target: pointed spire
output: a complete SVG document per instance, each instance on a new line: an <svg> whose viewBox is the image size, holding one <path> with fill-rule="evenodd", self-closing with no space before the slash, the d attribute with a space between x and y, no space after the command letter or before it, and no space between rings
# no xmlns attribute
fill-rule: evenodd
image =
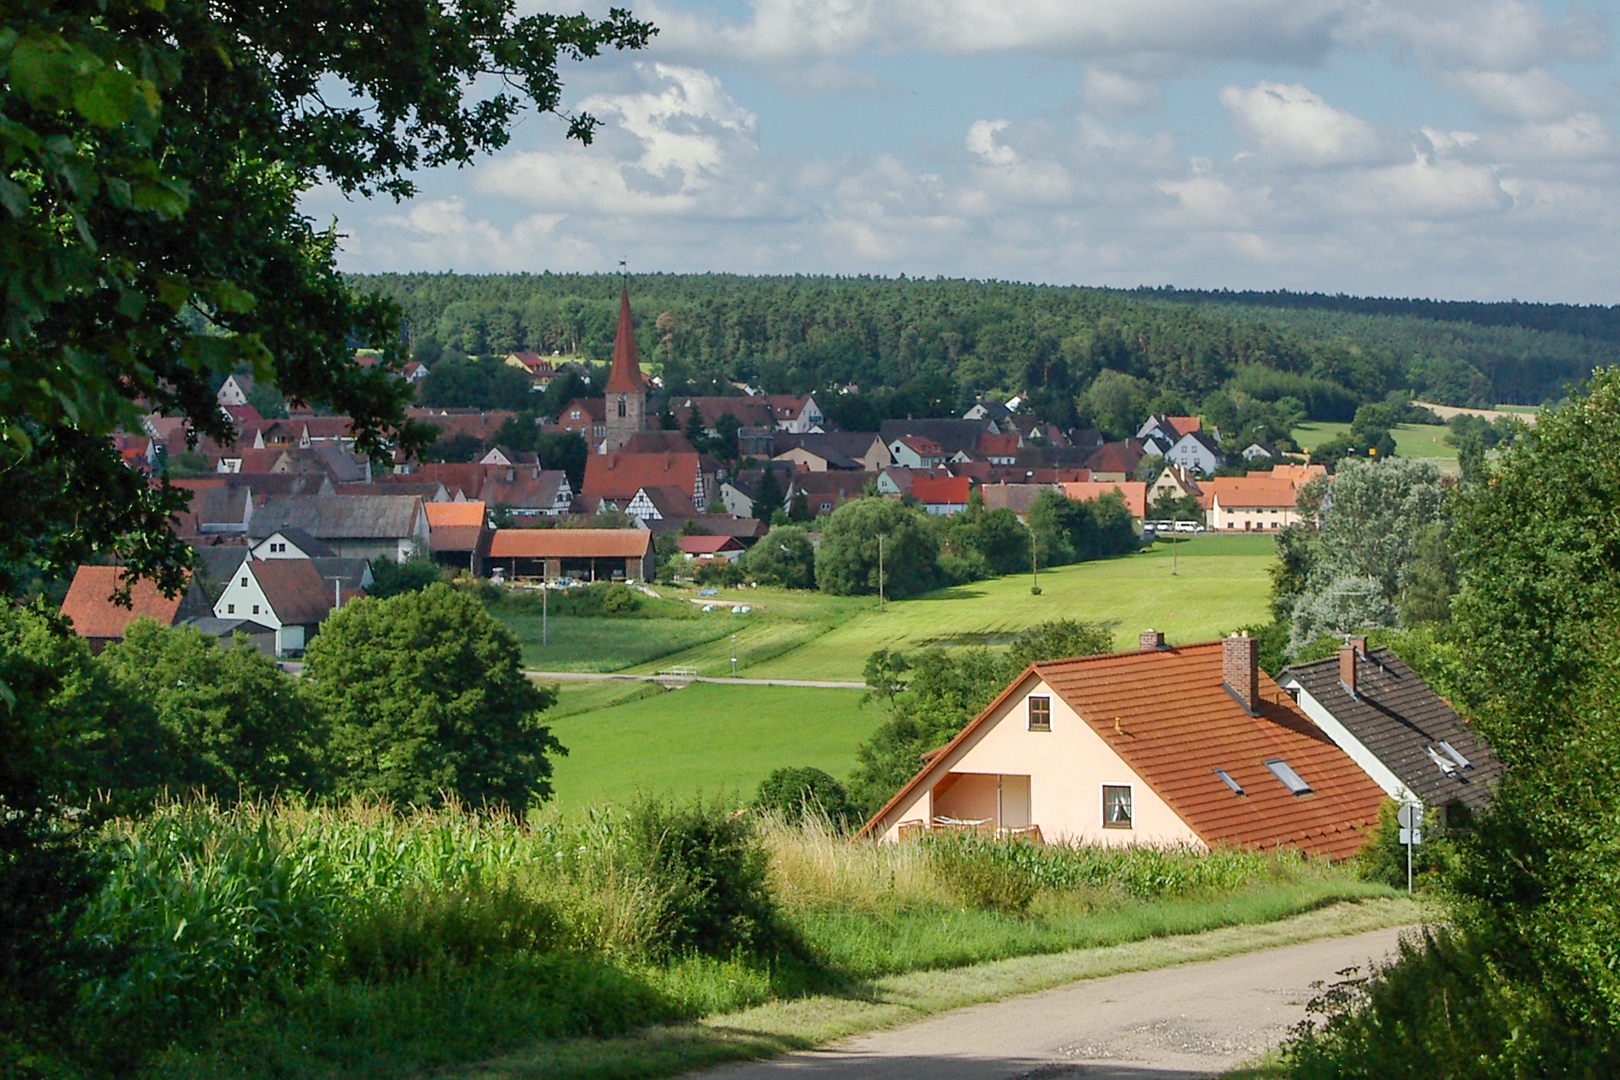
<svg viewBox="0 0 1620 1080"><path fill-rule="evenodd" d="M627 287L621 290L621 301L611 368L606 386L606 393L637 393L645 391L645 382L639 367L628 296Z"/></svg>

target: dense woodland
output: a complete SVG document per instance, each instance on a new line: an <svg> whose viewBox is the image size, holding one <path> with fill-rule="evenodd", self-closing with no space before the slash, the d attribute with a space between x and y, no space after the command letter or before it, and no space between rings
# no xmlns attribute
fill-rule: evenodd
<svg viewBox="0 0 1620 1080"><path fill-rule="evenodd" d="M1197 293L1162 290L1119 291L978 281L811 277L746 277L710 274L637 276L631 296L641 354L676 389L702 390L742 381L774 391L800 392L855 385L865 392L903 396L907 407L960 404L980 394L1027 394L1035 410L1060 425L1092 422L1087 392L1105 369L1140 380L1150 404L1197 410L1213 392L1234 390L1265 403L1291 396L1316 420L1349 420L1357 405L1403 391L1421 399L1468 406L1555 401L1596 366L1613 362L1620 347L1620 312L1610 308L1513 304L1455 304L1287 294ZM611 352L620 279L610 275L504 275L405 274L358 277L353 281L402 305L415 354L428 363L445 355L497 354L518 349L604 358Z"/></svg>

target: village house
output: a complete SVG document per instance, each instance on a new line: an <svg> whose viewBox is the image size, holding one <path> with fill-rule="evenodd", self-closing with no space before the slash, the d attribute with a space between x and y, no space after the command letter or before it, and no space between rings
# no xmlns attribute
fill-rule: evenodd
<svg viewBox="0 0 1620 1080"><path fill-rule="evenodd" d="M795 467L811 472L824 472L830 470L852 470L875 471L891 464L892 460L887 447L876 433L868 432L817 433L779 435L773 440L776 453L773 460L792 463Z"/></svg>
<svg viewBox="0 0 1620 1080"><path fill-rule="evenodd" d="M703 535L677 536L677 548L692 562L712 562L716 561L735 562L746 550L739 540L731 536Z"/></svg>
<svg viewBox="0 0 1620 1080"><path fill-rule="evenodd" d="M719 483L719 498L727 513L738 518L753 518L758 516L756 500L764 473L762 467L746 470ZM771 467L776 473L781 500L780 505L771 507L763 516L768 518L771 511L778 509L787 510L790 504L795 476L794 470L789 466L773 462ZM799 474L800 479L807 474Z"/></svg>
<svg viewBox="0 0 1620 1080"><path fill-rule="evenodd" d="M530 351L519 351L506 354L503 358L504 364L522 370L530 377L533 388L544 389L556 375L555 368L550 360Z"/></svg>
<svg viewBox="0 0 1620 1080"><path fill-rule="evenodd" d="M1102 444L1083 464L1090 472L1093 480L1121 482L1134 479L1137 466L1145 455L1141 441L1132 439Z"/></svg>
<svg viewBox="0 0 1620 1080"><path fill-rule="evenodd" d="M1052 484L1022 483L1009 483L984 484L980 489L986 511L1006 509L1014 513L1020 521L1026 521L1029 512L1043 491L1050 492L1056 490Z"/></svg>
<svg viewBox="0 0 1620 1080"><path fill-rule="evenodd" d="M368 496L269 498L256 510L248 534L253 541L265 540L273 534L293 527L326 544L338 556L369 559L384 557L400 563L429 550L429 532L423 501L419 496L372 495Z"/></svg>
<svg viewBox="0 0 1620 1080"><path fill-rule="evenodd" d="M794 433L820 432L825 417L810 395L775 394L763 396L771 411L775 429L783 432Z"/></svg>
<svg viewBox="0 0 1620 1080"><path fill-rule="evenodd" d="M945 746L926 755L921 770L863 826L859 834L891 841L932 829L972 830L994 835L1107 845L1179 845L1262 849L1285 846L1337 860L1352 857L1374 824L1385 793L1258 668L1258 641L1244 636L1174 648L1148 630L1134 652L1032 663Z"/></svg>
<svg viewBox="0 0 1620 1080"><path fill-rule="evenodd" d="M1146 514L1146 483L1138 481L1094 481L1070 482L1059 485L1059 489L1067 497L1081 502L1092 501L1109 494L1117 494L1124 504L1134 524L1139 528Z"/></svg>
<svg viewBox="0 0 1620 1080"><path fill-rule="evenodd" d="M588 456L580 493L589 508L606 507L623 510L642 488L673 487L686 493L694 507L702 508L708 504L708 487L698 454L629 454L615 453Z"/></svg>
<svg viewBox="0 0 1620 1080"><path fill-rule="evenodd" d="M198 582L189 579L184 589L171 597L162 593L150 579L141 578L125 583L121 567L81 565L77 568L58 612L72 623L75 634L86 639L92 651L98 653L109 644L122 640L129 624L139 618L149 618L163 626L171 626L210 612ZM129 584L129 606L119 605L113 598L123 584Z"/></svg>
<svg viewBox="0 0 1620 1080"><path fill-rule="evenodd" d="M905 469L932 469L942 466L950 456L939 443L925 436L913 435L902 435L891 439L887 445L888 454L894 468Z"/></svg>
<svg viewBox="0 0 1620 1080"><path fill-rule="evenodd" d="M1289 479L1261 471L1241 477L1218 477L1201 483L1209 504L1208 526L1218 532L1248 531L1275 531L1283 527L1300 523L1303 519L1297 508L1297 485Z"/></svg>
<svg viewBox="0 0 1620 1080"><path fill-rule="evenodd" d="M674 485L642 487L623 509L626 514L644 524L657 521L688 521L697 514L699 509L693 504L689 493Z"/></svg>
<svg viewBox="0 0 1620 1080"><path fill-rule="evenodd" d="M213 616L219 619L246 619L275 630L275 656L300 655L317 633L320 624L331 610L339 605L343 591L343 580L339 577L330 582L323 578L314 561L309 559L284 558L280 559L248 559L240 564L213 605Z"/></svg>
<svg viewBox="0 0 1620 1080"><path fill-rule="evenodd" d="M1352 635L1335 656L1311 663L1291 665L1279 674L1278 685L1296 698L1299 708L1393 799L1434 809L1440 826L1462 824L1487 807L1502 773L1501 761L1478 734L1389 648L1368 649L1366 637Z"/></svg>
<svg viewBox="0 0 1620 1080"><path fill-rule="evenodd" d="M464 568L475 574L479 568L479 560L487 548L489 533L485 503L481 501L426 503L424 509L428 524L430 557L437 563L459 569Z"/></svg>
<svg viewBox="0 0 1620 1080"><path fill-rule="evenodd" d="M1202 431L1191 431L1184 435L1163 454L1167 461L1204 476L1212 476L1222 464L1224 459L1215 441Z"/></svg>
<svg viewBox="0 0 1620 1080"><path fill-rule="evenodd" d="M910 494L925 512L932 515L947 516L963 512L967 509L972 482L966 477L947 476L943 477L917 477L912 481Z"/></svg>

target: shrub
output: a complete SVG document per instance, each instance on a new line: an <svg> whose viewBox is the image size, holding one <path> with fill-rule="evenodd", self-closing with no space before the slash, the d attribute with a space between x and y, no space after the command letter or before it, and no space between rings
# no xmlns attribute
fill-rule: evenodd
<svg viewBox="0 0 1620 1080"><path fill-rule="evenodd" d="M693 579L698 585L723 587L741 584L745 579L746 575L743 569L738 563L724 560L713 560L699 565L693 575Z"/></svg>
<svg viewBox="0 0 1620 1080"><path fill-rule="evenodd" d="M713 956L726 956L740 950L768 955L790 944L767 887L768 856L746 816L700 800L670 806L645 798L631 814L630 848L637 868L654 882L663 896L664 939L671 951L691 950Z"/></svg>
<svg viewBox="0 0 1620 1080"><path fill-rule="evenodd" d="M845 829L858 822L859 815L846 790L834 777L822 770L812 767L789 767L776 769L761 783L753 803L754 808L778 813L788 821L800 822L809 817L823 817L836 828Z"/></svg>

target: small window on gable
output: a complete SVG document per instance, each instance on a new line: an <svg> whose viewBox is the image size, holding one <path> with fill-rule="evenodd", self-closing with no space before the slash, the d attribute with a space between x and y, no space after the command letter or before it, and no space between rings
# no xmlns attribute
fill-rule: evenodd
<svg viewBox="0 0 1620 1080"><path fill-rule="evenodd" d="M1309 793L1313 790L1283 759L1272 759L1264 762L1265 767L1296 796Z"/></svg>
<svg viewBox="0 0 1620 1080"><path fill-rule="evenodd" d="M1224 769L1217 768L1213 770L1216 776L1236 795L1244 795L1244 790L1240 784Z"/></svg>
<svg viewBox="0 0 1620 1080"><path fill-rule="evenodd" d="M1133 827L1132 810L1132 789L1130 785L1102 785L1102 822L1104 828L1114 828L1129 829Z"/></svg>
<svg viewBox="0 0 1620 1080"><path fill-rule="evenodd" d="M1049 732L1051 728L1051 711L1050 698L1046 696L1032 696L1027 699L1028 719L1028 730Z"/></svg>
<svg viewBox="0 0 1620 1080"><path fill-rule="evenodd" d="M227 604L227 614L234 614L235 608L235 604Z"/></svg>
<svg viewBox="0 0 1620 1080"><path fill-rule="evenodd" d="M260 607L257 603L252 606L252 613L256 615L260 614Z"/></svg>
<svg viewBox="0 0 1620 1080"><path fill-rule="evenodd" d="M246 588L248 579L245 576L240 579L239 585Z"/></svg>

